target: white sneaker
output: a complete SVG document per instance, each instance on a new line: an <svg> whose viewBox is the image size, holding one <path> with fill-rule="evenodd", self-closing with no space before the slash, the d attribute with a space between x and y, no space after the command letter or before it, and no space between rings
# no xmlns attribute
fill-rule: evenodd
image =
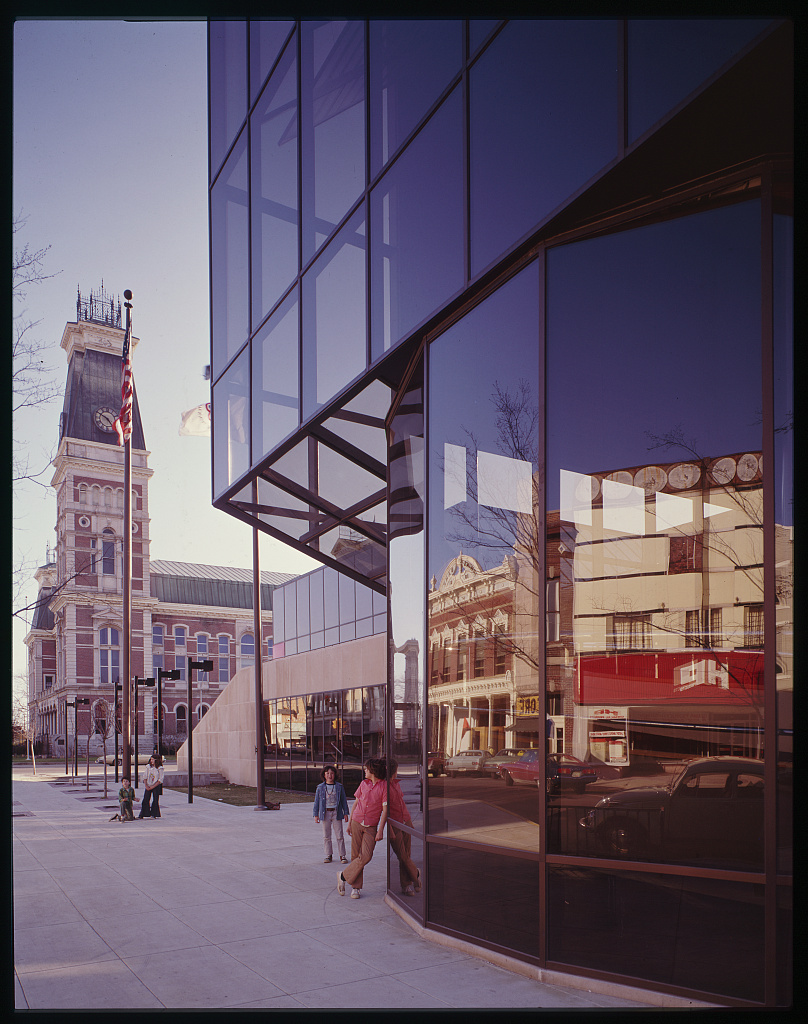
<svg viewBox="0 0 808 1024"><path fill-rule="evenodd" d="M351 898L355 899L359 899L361 897L361 893L360 890L353 888L351 894L350 893Z"/></svg>
<svg viewBox="0 0 808 1024"><path fill-rule="evenodd" d="M402 894L409 896L415 895L414 894L413 884L409 884L402 889Z"/></svg>

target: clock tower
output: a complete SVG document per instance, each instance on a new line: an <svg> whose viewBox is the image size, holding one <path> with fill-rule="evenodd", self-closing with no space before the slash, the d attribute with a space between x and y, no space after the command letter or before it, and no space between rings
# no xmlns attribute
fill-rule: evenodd
<svg viewBox="0 0 808 1024"><path fill-rule="evenodd" d="M121 321L121 303L109 298L103 289L86 297L78 294L76 322L67 322L61 341L69 365L52 482L57 498L55 581L49 608L53 614L56 638L56 685L53 696L61 704L76 697L89 697L91 706L99 696L114 702L114 684L123 680L123 582L124 452L113 424L120 411L122 351L125 334ZM151 476L136 391L133 397L131 450L132 512L132 614L131 675L144 677L144 637L151 637L151 606L156 603L150 596L148 481ZM85 746L89 723L89 707L79 710L79 750ZM66 723L70 734L73 730L73 712ZM130 351L133 355L139 339L132 337ZM56 706L61 728L64 711Z"/></svg>

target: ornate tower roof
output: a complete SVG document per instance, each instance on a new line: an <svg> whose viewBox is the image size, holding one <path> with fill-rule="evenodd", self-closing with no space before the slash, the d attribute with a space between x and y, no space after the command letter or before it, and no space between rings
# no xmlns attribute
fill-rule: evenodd
<svg viewBox="0 0 808 1024"><path fill-rule="evenodd" d="M61 343L68 357L68 370L63 409L60 421L60 439L65 436L118 446L118 437L111 423L119 413L121 402L121 359L125 332L121 322L121 303L107 296L102 286L101 291L84 298L79 291L77 302L77 321L66 324ZM132 449L146 450L137 396L134 388ZM131 350L137 345L137 339L132 337Z"/></svg>

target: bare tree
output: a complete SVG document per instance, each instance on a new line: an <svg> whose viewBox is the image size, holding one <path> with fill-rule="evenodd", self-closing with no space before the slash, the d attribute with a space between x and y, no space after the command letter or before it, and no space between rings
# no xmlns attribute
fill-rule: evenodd
<svg viewBox="0 0 808 1024"><path fill-rule="evenodd" d="M29 288L55 276L45 272L44 263L51 246L33 250L27 241L13 251L12 267L13 324L12 345L12 413L16 416L20 411L47 405L62 393L54 375L54 367L46 362L51 346L35 337L34 331L41 321L30 319L25 305ZM14 483L24 480L30 480L47 487L39 478L46 472L51 460L49 454L40 469L32 465L26 442L15 435L12 456L12 479ZM18 214L11 225L16 240L25 224L25 218Z"/></svg>
<svg viewBox="0 0 808 1024"><path fill-rule="evenodd" d="M109 702L104 698L99 698L92 705L92 720L95 733L101 737L104 778L104 797L106 798L108 794L107 761L107 740L112 735L115 728L115 724Z"/></svg>

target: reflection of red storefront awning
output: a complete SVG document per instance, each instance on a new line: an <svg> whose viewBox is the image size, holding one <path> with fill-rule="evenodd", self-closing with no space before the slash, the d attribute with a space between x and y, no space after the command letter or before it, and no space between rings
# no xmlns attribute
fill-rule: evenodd
<svg viewBox="0 0 808 1024"><path fill-rule="evenodd" d="M686 650L677 652L643 652L579 657L577 668L577 701L581 704L645 704L654 702L700 704L732 704L762 700L763 653L739 651Z"/></svg>

